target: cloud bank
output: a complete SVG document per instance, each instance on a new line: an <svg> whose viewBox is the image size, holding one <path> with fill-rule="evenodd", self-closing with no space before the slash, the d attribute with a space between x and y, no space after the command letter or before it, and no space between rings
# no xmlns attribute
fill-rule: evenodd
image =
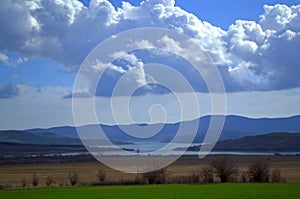
<svg viewBox="0 0 300 199"><path fill-rule="evenodd" d="M121 8L116 8L107 0L92 0L88 8L76 0L61 1L57 0L37 0L33 1L13 0L1 0L0 5L0 51L5 52L16 52L23 56L49 58L64 65L66 70L72 72L76 71L78 67L90 51L99 43L110 36L125 30L140 27L160 27L172 29L196 39L199 43L210 55L218 66L223 77L227 91L260 90L277 90L300 87L300 62L298 56L300 49L300 5L289 7L285 5L265 6L259 22L238 20L225 31L204 21L176 6L174 0L145 0L138 6L134 6L127 2L123 2ZM132 57L127 57L127 61L136 62L131 68L136 68L135 72L136 82L145 84L145 76L141 61ZM109 68L113 74L121 74L131 69L113 65ZM0 58L3 62L8 59L2 53Z"/></svg>

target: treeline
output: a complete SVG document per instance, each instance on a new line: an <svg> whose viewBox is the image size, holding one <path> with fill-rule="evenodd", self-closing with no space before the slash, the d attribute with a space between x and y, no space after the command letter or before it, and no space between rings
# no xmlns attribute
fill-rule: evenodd
<svg viewBox="0 0 300 199"><path fill-rule="evenodd" d="M287 181L282 175L280 169L271 169L270 164L260 160L250 163L246 171L240 171L239 166L230 158L225 156L216 158L212 161L208 165L201 168L188 175L173 177L172 179L169 175L167 168L165 168L155 171L150 172L143 174L143 179L142 183L147 183L152 184L156 183L161 184L168 183L199 184L216 183L239 182L245 183L249 182L258 183L282 183Z"/></svg>
<svg viewBox="0 0 300 199"><path fill-rule="evenodd" d="M135 179L124 179L120 181L114 182L107 178L107 176L104 170L100 170L95 173L97 181L80 183L80 176L75 172L71 172L65 175L64 180L56 180L52 177L48 176L41 182L37 174L33 172L31 180L23 178L21 182L21 187L60 186L76 186L87 185L91 186L104 185L112 185L116 184L118 185L141 184L196 184L219 183L235 182L244 183L281 183L286 182L286 180L279 169L271 169L269 163L259 160L251 162L246 170L240 170L239 166L230 158L226 156L217 157L211 161L208 165L201 167L190 173L181 176L179 175L172 175L172 171L167 168L163 168L158 170L140 174L136 174Z"/></svg>

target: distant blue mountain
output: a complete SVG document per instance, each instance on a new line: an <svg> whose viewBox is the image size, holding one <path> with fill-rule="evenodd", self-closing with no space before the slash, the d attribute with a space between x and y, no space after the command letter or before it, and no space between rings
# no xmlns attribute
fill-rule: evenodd
<svg viewBox="0 0 300 199"><path fill-rule="evenodd" d="M230 115L225 117L225 122L223 130L219 140L236 139L246 136L253 135L260 135L268 133L277 132L300 132L300 115L291 117L281 118L260 118L256 119L232 115ZM145 139L139 138L141 139L136 138L125 133L120 128L125 128L131 130L135 128L135 125L120 126L97 125L99 124L78 127L82 130L92 134L95 130L97 128L101 127L109 139L115 141L135 141L139 140L148 141L155 141L166 142L172 140L176 133L181 123L175 123L173 124L165 124L161 130L155 135L149 138ZM35 133L46 132L56 133L55 134L77 138L79 137L77 131L75 127L65 126L60 127L56 127L45 129L29 129L24 131ZM211 116L205 116L195 120L182 122L185 124L191 124L199 122L200 124L194 142L202 142L203 139L207 131L211 118ZM148 126L148 127L154 131L159 128L161 124L152 124ZM140 127L144 127L148 125L142 124L144 125L137 125ZM187 132L187 136L191 134L196 132Z"/></svg>
<svg viewBox="0 0 300 199"><path fill-rule="evenodd" d="M32 133L24 131L10 130L3 130L5 131L0 131L0 143L13 143L24 144L45 145L82 145L82 144L81 140L77 138L73 138L44 131L45 132L39 133Z"/></svg>
<svg viewBox="0 0 300 199"><path fill-rule="evenodd" d="M67 126L61 126L59 127L45 128L46 129L42 128L38 128L25 130L23 131L34 133L51 132L56 134L71 137L78 138L78 135L75 127Z"/></svg>

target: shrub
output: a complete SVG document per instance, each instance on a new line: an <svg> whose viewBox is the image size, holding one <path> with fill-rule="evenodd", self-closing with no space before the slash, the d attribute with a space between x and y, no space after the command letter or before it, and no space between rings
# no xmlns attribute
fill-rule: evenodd
<svg viewBox="0 0 300 199"><path fill-rule="evenodd" d="M72 186L76 185L78 182L78 177L77 173L73 172L75 173L69 173L68 177L69 181Z"/></svg>
<svg viewBox="0 0 300 199"><path fill-rule="evenodd" d="M97 174L97 177L100 183L103 183L105 181L106 177L106 175L103 170L99 170Z"/></svg>
<svg viewBox="0 0 300 199"><path fill-rule="evenodd" d="M60 187L64 187L66 184L64 180L62 178L58 183L58 184Z"/></svg>
<svg viewBox="0 0 300 199"><path fill-rule="evenodd" d="M46 181L46 185L49 186L50 186L55 183L55 182L51 176L47 176Z"/></svg>
<svg viewBox="0 0 300 199"><path fill-rule="evenodd" d="M249 181L248 178L248 172L245 172L245 171L241 173L241 182L244 183L248 182Z"/></svg>
<svg viewBox="0 0 300 199"><path fill-rule="evenodd" d="M248 171L249 181L252 182L269 182L270 175L269 174L270 170L269 169L269 164L266 163L262 161L255 161L249 166Z"/></svg>
<svg viewBox="0 0 300 199"><path fill-rule="evenodd" d="M281 175L281 171L278 169L274 169L272 172L271 176L271 180L273 183L277 183L286 182L285 177L284 179Z"/></svg>
<svg viewBox="0 0 300 199"><path fill-rule="evenodd" d="M193 172L190 176L190 182L191 184L195 184L200 183L200 173L199 172L197 173L198 172Z"/></svg>
<svg viewBox="0 0 300 199"><path fill-rule="evenodd" d="M213 173L213 169L211 167L207 166L203 168L202 168L200 172L200 178L203 183L213 183L214 181Z"/></svg>
<svg viewBox="0 0 300 199"><path fill-rule="evenodd" d="M167 173L167 169L165 168L163 168L161 169L149 172L144 173L143 176L148 182L150 184L158 183L160 184L164 184L166 181Z"/></svg>
<svg viewBox="0 0 300 199"><path fill-rule="evenodd" d="M143 177L147 180L149 184L154 184L154 183L159 176L159 171L158 170L149 172L143 174Z"/></svg>
<svg viewBox="0 0 300 199"><path fill-rule="evenodd" d="M160 182L161 184L165 184L167 179L168 173L167 172L167 168L163 168L161 169L160 170Z"/></svg>
<svg viewBox="0 0 300 199"><path fill-rule="evenodd" d="M24 177L21 182L21 187L25 188L27 185L27 183L25 177Z"/></svg>
<svg viewBox="0 0 300 199"><path fill-rule="evenodd" d="M32 186L36 187L37 185L38 187L39 180L36 174L34 172L32 179Z"/></svg>
<svg viewBox="0 0 300 199"><path fill-rule="evenodd" d="M214 168L216 174L219 178L222 183L224 183L230 181L230 179L234 178L237 173L238 173L238 169L237 165L233 162L233 160L227 157L220 157L222 158L218 158L212 161L211 164L212 168Z"/></svg>

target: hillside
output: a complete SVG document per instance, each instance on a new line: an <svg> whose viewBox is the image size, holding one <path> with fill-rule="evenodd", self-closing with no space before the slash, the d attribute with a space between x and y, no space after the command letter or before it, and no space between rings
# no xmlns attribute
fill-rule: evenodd
<svg viewBox="0 0 300 199"><path fill-rule="evenodd" d="M239 139L222 141L217 143L212 151L232 151L263 152L300 152L300 133L271 133L269 134L260 135L254 136L247 136ZM189 151L199 151L200 146L189 147Z"/></svg>
<svg viewBox="0 0 300 199"><path fill-rule="evenodd" d="M44 155L54 154L58 155L62 153L72 153L77 152L75 153L83 152L87 152L86 148L84 146L80 145L46 145L26 144L12 143L0 142L0 158L4 156L22 157L27 155L31 156Z"/></svg>
<svg viewBox="0 0 300 199"><path fill-rule="evenodd" d="M80 139L76 138L72 138L65 136L47 132L43 133L31 133L23 131L9 130L5 131L0 131L0 142L3 143L11 143L26 144L47 145L82 145Z"/></svg>

